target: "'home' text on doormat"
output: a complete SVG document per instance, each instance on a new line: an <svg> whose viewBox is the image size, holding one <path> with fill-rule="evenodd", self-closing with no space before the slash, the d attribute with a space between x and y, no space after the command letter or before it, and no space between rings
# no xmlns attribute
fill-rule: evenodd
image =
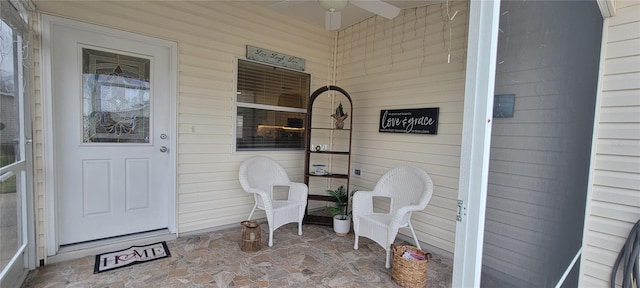
<svg viewBox="0 0 640 288"><path fill-rule="evenodd" d="M96 255L94 269L94 274L103 272L119 268L164 258L171 257L170 253L165 241L142 246L133 246L123 250L105 253Z"/></svg>

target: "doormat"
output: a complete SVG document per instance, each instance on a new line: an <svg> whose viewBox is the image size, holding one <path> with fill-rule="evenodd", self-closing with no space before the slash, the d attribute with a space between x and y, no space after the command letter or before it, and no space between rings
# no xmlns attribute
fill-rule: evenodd
<svg viewBox="0 0 640 288"><path fill-rule="evenodd" d="M111 270L160 259L166 258L171 256L170 252L165 241L160 242L143 246L132 246L123 250L105 253L96 255L94 269L94 274L100 273Z"/></svg>

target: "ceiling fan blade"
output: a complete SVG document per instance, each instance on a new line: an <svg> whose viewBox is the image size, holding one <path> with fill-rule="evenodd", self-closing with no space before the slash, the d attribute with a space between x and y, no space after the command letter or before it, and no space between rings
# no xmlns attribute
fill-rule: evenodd
<svg viewBox="0 0 640 288"><path fill-rule="evenodd" d="M341 25L341 12L339 11L332 12L326 11L325 14L325 28L330 31L339 29Z"/></svg>
<svg viewBox="0 0 640 288"><path fill-rule="evenodd" d="M350 3L360 8L389 19L393 19L400 13L401 9L397 7L387 3L380 0L351 0Z"/></svg>
<svg viewBox="0 0 640 288"><path fill-rule="evenodd" d="M313 0L282 0L275 3L269 5L269 7L275 10L284 10L289 9L301 3L312 1Z"/></svg>

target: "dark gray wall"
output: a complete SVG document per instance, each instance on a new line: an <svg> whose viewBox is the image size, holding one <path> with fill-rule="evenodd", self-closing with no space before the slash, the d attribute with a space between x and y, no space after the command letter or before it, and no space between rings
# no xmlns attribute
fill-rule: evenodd
<svg viewBox="0 0 640 288"><path fill-rule="evenodd" d="M595 1L502 1L496 75L495 94L516 94L514 118L494 118L493 123L482 276L482 287L554 287L581 246L590 157L602 28L602 18Z"/></svg>

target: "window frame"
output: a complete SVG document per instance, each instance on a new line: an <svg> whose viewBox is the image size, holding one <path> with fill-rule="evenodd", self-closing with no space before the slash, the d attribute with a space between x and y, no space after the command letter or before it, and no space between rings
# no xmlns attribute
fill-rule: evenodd
<svg viewBox="0 0 640 288"><path fill-rule="evenodd" d="M242 102L238 102L238 82L239 62L244 61L264 65L275 68L289 70L295 72L306 74L309 76L309 90L306 96L307 98L307 106L311 90L313 78L310 72L297 70L286 67L278 66L270 64L239 57L236 57L234 63L233 99L234 105L232 120L233 153L253 153L257 151L282 152L299 151L303 151L305 147L297 148L278 148L274 147L264 148L250 148L238 149L237 145L238 123L238 107L283 112L301 113L305 114L305 119L308 112L307 107L303 108L294 108L290 107ZM305 138L307 132L305 130Z"/></svg>

